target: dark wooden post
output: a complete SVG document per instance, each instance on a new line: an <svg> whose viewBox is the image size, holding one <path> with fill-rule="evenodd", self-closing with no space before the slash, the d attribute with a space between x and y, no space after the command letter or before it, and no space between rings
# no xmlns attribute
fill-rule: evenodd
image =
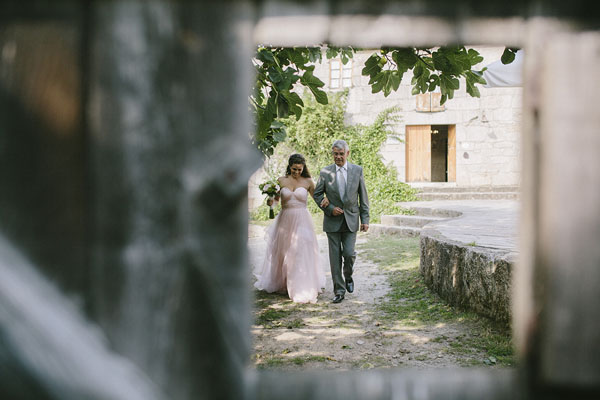
<svg viewBox="0 0 600 400"><path fill-rule="evenodd" d="M517 342L529 378L528 387L533 396L547 398L598 398L600 393L600 326L598 309L600 277L600 172L600 136L598 130L600 119L595 99L600 87L599 61L600 37L598 33L582 33L570 26L549 22L544 25L532 23L527 56L525 105L526 121L524 135L524 184L521 259L520 270L516 277L515 307ZM577 58L567 57L577 53Z"/></svg>
<svg viewBox="0 0 600 400"><path fill-rule="evenodd" d="M93 2L89 112L91 166L93 183L92 250L93 313L118 352L132 359L173 399L230 399L243 397L245 367L249 354L249 275L245 272L247 229L247 181L260 164L260 158L248 139L250 125L247 98L250 85L251 25L245 2Z"/></svg>
<svg viewBox="0 0 600 400"><path fill-rule="evenodd" d="M14 2L0 4L0 230L11 241L10 249L2 247L3 255L19 250L63 290L64 297L75 298L108 339L108 347L95 350L127 358L148 376L169 399L242 399L245 388L245 369L249 354L249 276L246 271L247 209L247 184L250 174L260 166L260 157L248 140L251 125L247 100L251 79L251 9L246 1L204 2L131 1L125 2L96 1ZM73 363L60 357L60 347L43 348L44 339L28 350L19 343L9 317L20 310L24 319L33 318L21 304L0 310L0 398L114 398L108 392L87 387ZM25 367L27 350L56 361L57 372ZM54 373L76 383L68 391ZM54 334L51 326L34 334L38 338ZM116 380L108 380L105 386L118 385Z"/></svg>

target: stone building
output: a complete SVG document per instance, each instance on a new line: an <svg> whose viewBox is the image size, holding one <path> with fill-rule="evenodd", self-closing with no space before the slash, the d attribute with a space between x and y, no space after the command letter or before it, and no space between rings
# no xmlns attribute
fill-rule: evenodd
<svg viewBox="0 0 600 400"><path fill-rule="evenodd" d="M348 89L347 120L349 124L371 124L380 112L387 108L399 107L400 122L392 127L400 139L390 139L381 150L382 157L397 168L399 180L421 187L426 182L447 182L449 186L471 187L476 186L518 186L520 182L520 130L522 95L522 87L484 88L480 86L481 98L475 98L467 94L464 78L453 99L440 106L440 93L411 95L411 71L405 72L399 90L384 98L383 92L372 94L369 77L360 75L365 62L374 51L360 51L344 66L339 59L325 60L315 68L315 75L325 82L327 90L334 91ZM475 47L484 58L483 62L475 67L476 71L499 59L504 47Z"/></svg>

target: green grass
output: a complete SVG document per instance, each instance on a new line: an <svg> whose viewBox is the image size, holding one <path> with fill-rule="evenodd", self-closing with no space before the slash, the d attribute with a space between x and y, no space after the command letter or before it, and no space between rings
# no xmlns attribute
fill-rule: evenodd
<svg viewBox="0 0 600 400"><path fill-rule="evenodd" d="M498 366L507 367L515 365L515 360L510 329L478 315L450 306L425 286L419 272L420 247L418 238L400 238L387 236L370 237L366 242L357 244L357 249L361 250L360 258L374 263L386 275L391 288L372 315L381 330L391 329L398 325L429 329L434 332L437 324L461 324L465 334L457 337L449 337L442 334L430 340L437 343L444 351L455 356L464 366ZM291 302L284 294L270 294L260 291L255 291L255 322L266 329L281 328L296 329L305 326L305 322L296 316L299 311L319 319L334 320L337 327L355 328L360 327L360 319L356 316L337 313L329 309L329 303L306 304L298 304ZM295 357L284 356L293 350L285 349L282 354L263 354L257 364L257 368L275 369L292 365L301 366L307 363L322 363L328 361L336 361L327 357L310 355ZM374 359L356 361L352 368L366 369L384 366L387 361ZM331 343L332 348L339 348L339 351L346 351L354 347L348 344L338 347ZM319 219L318 215L313 217Z"/></svg>
<svg viewBox="0 0 600 400"><path fill-rule="evenodd" d="M324 356L308 355L309 356L305 356L295 357L290 360L293 364L298 365L303 365L309 362L325 362L329 359L328 358Z"/></svg>
<svg viewBox="0 0 600 400"><path fill-rule="evenodd" d="M266 308L259 313L256 319L256 323L259 325L266 325L273 322L283 319L287 318L293 312L290 310L284 310L280 309Z"/></svg>
<svg viewBox="0 0 600 400"><path fill-rule="evenodd" d="M293 318L301 305L291 302L286 295L275 293L268 293L261 291L255 290L255 308L257 311L255 317L255 324L268 328L285 327L289 329L299 328L305 325L301 318Z"/></svg>
<svg viewBox="0 0 600 400"><path fill-rule="evenodd" d="M304 356L289 357L277 356L271 356L263 357L261 363L257 364L257 368L262 369L275 369L283 367L292 364L296 366L302 366L308 363L315 362L319 363L323 363L329 361L336 361L326 356L310 355L306 355Z"/></svg>
<svg viewBox="0 0 600 400"><path fill-rule="evenodd" d="M378 318L390 327L397 324L419 327L431 326L440 323L463 323L471 328L471 335L452 339L442 336L432 339L438 343L448 342L448 351L453 354L466 356L481 351L489 357L480 361L489 365L513 366L515 362L510 329L471 312L464 311L449 305L426 287L419 272L420 247L418 238L397 238L386 236L379 236L357 246L362 252L361 256L377 264L387 274L391 289L386 298L379 307L381 314Z"/></svg>
<svg viewBox="0 0 600 400"><path fill-rule="evenodd" d="M469 336L463 336L456 339L450 346L452 350L459 354L471 351L484 351L488 358L483 361L489 365L486 361L491 359L491 364L510 366L514 365L514 352L510 332L506 329L496 326L490 321L481 319L476 322L477 326Z"/></svg>

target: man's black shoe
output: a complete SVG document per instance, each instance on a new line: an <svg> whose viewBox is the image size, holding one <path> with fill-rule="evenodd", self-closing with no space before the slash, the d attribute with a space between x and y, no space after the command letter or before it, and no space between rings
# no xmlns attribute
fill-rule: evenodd
<svg viewBox="0 0 600 400"><path fill-rule="evenodd" d="M335 295L334 299L333 299L332 303L341 303L344 298L344 295Z"/></svg>
<svg viewBox="0 0 600 400"><path fill-rule="evenodd" d="M354 283L352 279L351 278L346 281L346 288L348 292L349 293L353 293L354 289Z"/></svg>

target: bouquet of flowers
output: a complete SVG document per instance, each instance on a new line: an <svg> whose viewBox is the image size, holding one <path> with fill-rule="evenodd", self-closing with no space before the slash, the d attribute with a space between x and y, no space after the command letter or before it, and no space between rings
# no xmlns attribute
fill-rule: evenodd
<svg viewBox="0 0 600 400"><path fill-rule="evenodd" d="M280 186L276 180L269 180L259 185L259 189L261 190L262 194L266 194L269 198L269 199L273 200L275 196L280 192ZM273 202L271 201L269 213L269 218L272 219L274 218Z"/></svg>

